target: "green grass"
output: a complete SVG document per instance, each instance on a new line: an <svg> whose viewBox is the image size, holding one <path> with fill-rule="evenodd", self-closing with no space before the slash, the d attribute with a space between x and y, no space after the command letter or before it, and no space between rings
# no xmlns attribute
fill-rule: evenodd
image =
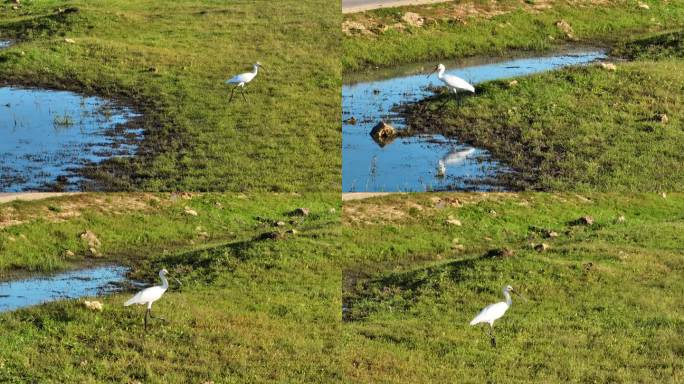
<svg viewBox="0 0 684 384"><path fill-rule="evenodd" d="M138 155L129 159L117 159L80 171L92 181L87 187L107 190L290 191L327 191L340 189L340 131L339 127L341 71L339 60L339 4L325 0L288 0L275 2L191 0L179 1L46 1L24 0L19 10L13 10L10 2L0 5L0 38L16 39L16 44L0 53L0 76L5 84L34 86L69 90L117 99L144 114L141 124L146 133ZM237 98L228 104L230 88L222 82L235 74L248 71L257 60L267 68L247 88L249 103Z"/></svg>
<svg viewBox="0 0 684 384"><path fill-rule="evenodd" d="M4 228L2 237L26 235L25 246L3 243L3 272L10 273L22 267L53 269L55 261L46 258L60 259L57 250L62 247L76 248L71 242L85 226L96 233L102 242L102 251L108 258L133 266L132 277L156 283L156 271L164 266L184 283L181 288L172 283L170 290L154 307L156 314L170 320L167 324L152 321L148 334L144 335L142 324L143 307L122 307L130 293L104 297L104 312L87 311L79 300L65 300L0 315L2 346L0 350L0 382L129 382L164 383L208 382L225 383L256 383L279 382L326 383L340 379L338 356L340 274L330 266L330 259L339 252L333 239L339 231L339 201L333 194L300 196L265 194L212 194L170 201L170 195L88 195L0 206L4 210L11 206L14 218L25 222ZM51 207L61 207L60 214L79 212L78 216L56 220L35 217ZM257 240L262 233L277 230L284 231L296 227L298 234L286 234L281 240ZM289 216L290 211L305 206L312 212L306 217ZM210 239L197 237L198 225L210 234ZM197 217L182 214L186 205L197 211ZM275 228L272 221L286 221L285 227ZM58 267L68 264L70 260L59 260ZM117 211L110 212L107 200ZM8 266L5 258L16 260Z"/></svg>
<svg viewBox="0 0 684 384"><path fill-rule="evenodd" d="M367 35L359 34L343 37L342 63L344 72L355 71L380 66L390 66L404 63L479 55L501 55L514 50L541 52L569 43L601 45L614 45L641 34L680 28L684 25L684 5L678 2L643 1L651 8L646 10L639 8L636 1L613 1L597 4L586 1L572 2L566 1L542 2L552 6L547 9L535 9L527 2L515 0L493 2L477 1L458 1L437 5L387 9L345 16L344 20L359 22L376 32ZM378 33L380 26L392 26L401 21L401 16L408 10L426 17L424 27L407 27L401 31L393 29ZM573 39L569 37L555 25L560 20L565 20L572 28ZM455 11L462 5L469 5L479 13L463 15Z"/></svg>
<svg viewBox="0 0 684 384"><path fill-rule="evenodd" d="M165 194L90 194L0 205L2 252L4 277L23 269L54 270L79 264L86 257L77 236L88 228L101 240L104 259L117 260L133 267L132 277L154 283L157 270L164 267L181 279L153 309L169 323L152 323L148 335L142 335L142 309L121 306L131 293L103 297L104 312L87 311L78 300L67 300L0 314L0 382L143 382L290 383L371 382L375 383L478 382L679 382L682 378L684 314L679 301L683 286L684 195L680 194L544 194L407 194L345 203L340 223L340 201L334 194L209 194L187 197ZM509 283L523 292L529 301L514 300L514 306L497 325L498 348L494 351L482 330L466 325L481 307L500 298L500 287ZM297 229L278 240L260 240L262 233ZM303 218L288 215L297 207L310 207L311 214ZM592 226L576 225L575 220L588 214L594 218ZM514 252L509 258L488 257L504 247ZM59 258L65 248L76 250L72 260ZM532 250L541 241L550 245L544 254ZM185 206L196 211L198 216L185 214ZM548 231L558 232L558 237L546 238ZM341 302L348 308L342 321ZM447 224L455 218L463 225Z"/></svg>
<svg viewBox="0 0 684 384"><path fill-rule="evenodd" d="M347 266L343 299L349 310L345 315L343 364L346 382L388 383L467 382L543 383L590 382L681 382L682 372L684 313L679 302L684 286L682 246L684 196L596 194L581 196L570 194L474 195L418 194L345 203L343 234L347 259L358 262ZM496 324L498 347L493 350L484 330L467 324L484 305L502 300L501 288L509 283L526 295L527 302L514 298L513 308ZM490 251L505 248L514 251L511 257L489 257ZM590 214L596 221L590 226L572 224L577 218ZM544 253L535 252L531 246L544 241L551 247ZM462 226L445 224L449 217L460 219ZM558 238L545 238L547 230L557 231Z"/></svg>
<svg viewBox="0 0 684 384"><path fill-rule="evenodd" d="M421 132L436 132L458 137L476 146L486 148L497 158L514 170L516 174L504 176L503 182L514 189L552 190L645 191L680 190L684 187L684 133L683 129L684 75L679 69L684 63L681 59L681 33L652 36L616 47L615 53L639 59L632 62L617 62L617 71L609 71L596 66L566 69L517 79L518 85L510 88L507 80L479 84L477 96L464 98L462 105L447 95L434 97L410 107L409 121L412 128L402 134L411 135ZM668 118L666 122L661 121L663 114Z"/></svg>

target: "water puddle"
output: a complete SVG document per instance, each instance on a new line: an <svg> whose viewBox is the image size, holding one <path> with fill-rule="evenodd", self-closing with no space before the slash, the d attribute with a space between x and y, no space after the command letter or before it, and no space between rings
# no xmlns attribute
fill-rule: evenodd
<svg viewBox="0 0 684 384"><path fill-rule="evenodd" d="M142 129L131 128L125 124L138 115L130 109L98 97L86 97L71 92L7 87L1 87L0 92L0 191L11 192L57 189L71 191L78 190L83 179L77 171L85 165L99 162L115 156L131 156L135 154L143 133Z"/></svg>
<svg viewBox="0 0 684 384"><path fill-rule="evenodd" d="M0 312L11 311L22 308L58 300L97 296L118 292L122 290L122 283L126 281L127 268L109 265L70 271L50 276L43 276L16 280L4 282L0 282Z"/></svg>
<svg viewBox="0 0 684 384"><path fill-rule="evenodd" d="M406 138L399 138L384 146L377 145L369 134L372 127L382 119L399 129L406 126L396 110L398 105L419 101L433 94L430 87L442 85L435 75L426 78L425 71L433 68L436 62L404 66L370 73L346 75L342 91L343 101L342 127L343 133L343 192L360 192L448 190L499 190L503 187L496 183L496 176L509 170L493 159L487 151L470 147L456 140L437 135L429 135ZM575 65L583 65L606 57L605 52L599 49L576 48L551 55L538 57L523 57L504 59L472 59L455 62L443 61L447 68L447 73L455 74L474 84L493 80L523 76ZM445 165L440 172L440 162Z"/></svg>
<svg viewBox="0 0 684 384"><path fill-rule="evenodd" d="M0 39L0 49L8 48L12 43L12 41L8 40L4 40Z"/></svg>

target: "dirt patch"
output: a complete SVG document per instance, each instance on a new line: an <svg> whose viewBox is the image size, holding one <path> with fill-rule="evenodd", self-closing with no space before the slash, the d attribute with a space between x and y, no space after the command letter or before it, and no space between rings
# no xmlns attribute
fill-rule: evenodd
<svg viewBox="0 0 684 384"><path fill-rule="evenodd" d="M0 229L23 224L40 219L52 222L61 222L72 218L81 216L85 211L118 215L133 211L150 211L166 203L170 203L170 200L163 200L159 196L149 193L132 193L106 194L91 193L87 194L72 194L68 197L52 199L63 194L40 194L49 196L43 196L44 201L19 209L15 204L24 204L20 202L11 202L0 205ZM34 200L40 197L35 196Z"/></svg>
<svg viewBox="0 0 684 384"><path fill-rule="evenodd" d="M457 208L471 204L476 204L482 201L499 201L513 199L517 199L522 201L517 193L457 193L431 194L398 194L391 194L398 197L389 199L357 199L357 201L347 200L343 207L342 221L344 225L369 225L381 223L397 222L408 219L418 213L422 216L430 215L434 211L446 208ZM390 194L375 194L375 196L384 196ZM369 198L374 196L366 196Z"/></svg>
<svg viewBox="0 0 684 384"><path fill-rule="evenodd" d="M342 24L348 26L342 30L347 35L370 35L382 33L388 30L402 31L409 27L417 28L426 27L440 23L456 23L467 24L471 18L487 19L506 14L519 10L523 10L531 13L536 13L549 10L558 5L569 5L575 7L585 7L601 5L608 5L619 2L612 0L569 0L561 2L548 0L537 0L533 2L522 0L518 1L502 3L497 1L481 2L455 2L438 6L406 6L407 12L401 13L401 17L389 16L377 16L372 13L357 13L347 16L347 20ZM352 24L355 28L353 30L349 28Z"/></svg>

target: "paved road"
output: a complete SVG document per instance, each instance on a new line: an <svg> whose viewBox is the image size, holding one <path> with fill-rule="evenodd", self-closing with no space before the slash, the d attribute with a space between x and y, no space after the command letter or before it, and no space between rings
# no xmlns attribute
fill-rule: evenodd
<svg viewBox="0 0 684 384"><path fill-rule="evenodd" d="M433 3L446 2L451 0L342 0L342 9L343 13L351 13L386 7L393 7L410 5L429 4Z"/></svg>

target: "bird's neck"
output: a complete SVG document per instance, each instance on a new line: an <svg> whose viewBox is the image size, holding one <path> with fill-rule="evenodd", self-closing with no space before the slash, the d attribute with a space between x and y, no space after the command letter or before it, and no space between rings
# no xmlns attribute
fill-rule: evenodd
<svg viewBox="0 0 684 384"><path fill-rule="evenodd" d="M442 78L445 71L445 68L441 68L440 70L439 68L438 77L439 78L441 79Z"/></svg>
<svg viewBox="0 0 684 384"><path fill-rule="evenodd" d="M510 307L512 305L512 301L511 296L509 292L504 290L503 293L505 297L506 301L506 304Z"/></svg>
<svg viewBox="0 0 684 384"><path fill-rule="evenodd" d="M160 276L162 282L162 286L164 289L168 289L169 283L168 285L168 281L166 277L162 275L163 276Z"/></svg>
<svg viewBox="0 0 684 384"><path fill-rule="evenodd" d="M258 66L255 65L253 68L253 73L256 75L258 72Z"/></svg>

